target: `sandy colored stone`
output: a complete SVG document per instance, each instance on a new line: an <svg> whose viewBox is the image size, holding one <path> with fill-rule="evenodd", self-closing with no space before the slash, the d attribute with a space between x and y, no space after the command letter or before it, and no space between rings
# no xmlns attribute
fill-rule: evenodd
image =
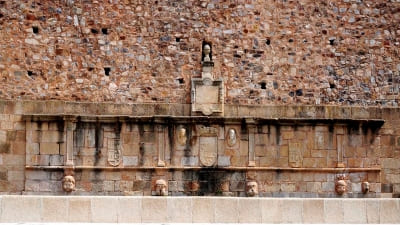
<svg viewBox="0 0 400 225"><path fill-rule="evenodd" d="M80 223L87 222L85 223L91 222L92 216L92 214L91 199L86 197L70 197L68 200L68 222L82 222Z"/></svg>
<svg viewBox="0 0 400 225"><path fill-rule="evenodd" d="M142 210L142 199L139 197L118 197L118 222L121 223L139 223L141 222Z"/></svg>
<svg viewBox="0 0 400 225"><path fill-rule="evenodd" d="M118 205L119 203L118 198L112 197L92 197L91 202L91 208L92 218L91 222L114 223L118 222Z"/></svg>
<svg viewBox="0 0 400 225"><path fill-rule="evenodd" d="M344 217L343 200L339 199L324 199L324 214L325 222L334 223L343 223L344 221Z"/></svg>
<svg viewBox="0 0 400 225"><path fill-rule="evenodd" d="M344 218L344 222L347 223L365 223L367 222L367 218L366 211L367 213L365 201L364 199L355 199L351 201L347 200L346 198L343 202Z"/></svg>
<svg viewBox="0 0 400 225"><path fill-rule="evenodd" d="M47 222L68 222L68 198L66 197L42 197L42 208L41 215L42 221Z"/></svg>
<svg viewBox="0 0 400 225"><path fill-rule="evenodd" d="M380 223L394 223L392 224L400 223L400 213L399 215L400 207L400 201L397 199L381 199L380 204Z"/></svg>
<svg viewBox="0 0 400 225"><path fill-rule="evenodd" d="M324 200L317 199L307 199L303 201L303 223L324 223L324 212L325 214L324 207Z"/></svg>
<svg viewBox="0 0 400 225"><path fill-rule="evenodd" d="M32 196L23 196L25 197L17 196L3 196L1 200L2 209L1 212L1 222L40 222L41 220L41 202L40 197Z"/></svg>
<svg viewBox="0 0 400 225"><path fill-rule="evenodd" d="M253 199L240 199L239 202L239 211L238 209L239 215L239 223L261 223L262 219L261 212L261 201L258 197Z"/></svg>
<svg viewBox="0 0 400 225"><path fill-rule="evenodd" d="M215 201L215 222L218 223L237 223L239 222L238 199L234 198L216 198Z"/></svg>
<svg viewBox="0 0 400 225"><path fill-rule="evenodd" d="M165 197L144 197L142 200L142 223L158 223L167 221L168 216L167 211L167 198Z"/></svg>
<svg viewBox="0 0 400 225"><path fill-rule="evenodd" d="M168 198L167 201L167 211L168 215L167 220L170 223L191 223L192 221L193 208L192 207L192 198L182 197L176 197L174 198Z"/></svg>
<svg viewBox="0 0 400 225"><path fill-rule="evenodd" d="M193 213L192 211L193 219L193 223L213 223L215 220L215 200L214 198L196 197L198 198L193 198L192 202L193 206Z"/></svg>

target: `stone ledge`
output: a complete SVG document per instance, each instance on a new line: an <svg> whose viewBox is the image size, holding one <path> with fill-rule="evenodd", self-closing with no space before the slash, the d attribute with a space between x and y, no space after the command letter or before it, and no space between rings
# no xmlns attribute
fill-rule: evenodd
<svg viewBox="0 0 400 225"><path fill-rule="evenodd" d="M0 196L1 208L0 223L34 222L98 222L115 223L119 222L128 223L190 223L194 222L207 223L400 223L400 199L310 199L288 198L244 198L222 197L116 197L104 196L100 197L92 196L69 197L65 196Z"/></svg>
<svg viewBox="0 0 400 225"><path fill-rule="evenodd" d="M191 116L191 104L146 103L130 104L102 103L78 102L54 101L18 101L0 100L0 114L31 115L35 114L40 115L94 115L151 116ZM261 105L257 106L251 105L233 105L225 104L225 117L229 118L234 117L281 118L300 118L325 119L400 119L400 108L362 107L332 106L330 105Z"/></svg>

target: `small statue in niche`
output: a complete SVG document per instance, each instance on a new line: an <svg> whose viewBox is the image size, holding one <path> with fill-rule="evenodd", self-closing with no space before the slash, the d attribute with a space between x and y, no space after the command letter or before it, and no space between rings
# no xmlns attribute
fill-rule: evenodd
<svg viewBox="0 0 400 225"><path fill-rule="evenodd" d="M335 190L337 194L342 195L347 191L347 182L345 181L345 177L343 176L339 176L336 181L335 186Z"/></svg>
<svg viewBox="0 0 400 225"><path fill-rule="evenodd" d="M211 48L209 44L205 44L203 47L203 52L204 56L203 61L206 62L210 62L211 60Z"/></svg>
<svg viewBox="0 0 400 225"><path fill-rule="evenodd" d="M258 185L256 181L249 181L248 183L247 181L246 188L246 193L248 197L253 197L258 195Z"/></svg>
<svg viewBox="0 0 400 225"><path fill-rule="evenodd" d="M232 147L233 146L236 144L237 140L236 136L236 132L235 129L231 128L228 130L227 141L228 146Z"/></svg>
<svg viewBox="0 0 400 225"><path fill-rule="evenodd" d="M370 189L370 185L369 182L365 181L364 183L363 181L361 187L362 185L362 191L364 194L368 193Z"/></svg>
<svg viewBox="0 0 400 225"><path fill-rule="evenodd" d="M65 175L62 181L62 184L63 190L67 192L71 192L75 190L75 180L73 176L69 175L66 176Z"/></svg>
<svg viewBox="0 0 400 225"><path fill-rule="evenodd" d="M155 194L155 195L160 196L167 196L168 194L167 188L167 184L165 180L161 179L160 179L156 181Z"/></svg>
<svg viewBox="0 0 400 225"><path fill-rule="evenodd" d="M186 133L186 129L183 127L182 127L178 129L178 135L177 140L178 144L182 146L185 145L186 145L187 140Z"/></svg>

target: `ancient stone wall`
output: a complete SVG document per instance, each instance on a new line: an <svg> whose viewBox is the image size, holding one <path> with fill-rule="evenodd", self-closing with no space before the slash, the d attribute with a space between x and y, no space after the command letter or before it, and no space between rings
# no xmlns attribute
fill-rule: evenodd
<svg viewBox="0 0 400 225"><path fill-rule="evenodd" d="M360 1L350 0L263 1L235 0L199 1L195 0L173 1L147 0L77 1L69 0L47 1L20 0L16 1L0 1L0 99L51 99L98 102L111 101L124 103L147 102L170 103L190 103L190 80L200 76L201 47L203 41L211 42L215 77L223 79L226 89L225 102L231 104L281 104L298 103L302 104L375 105L397 106L399 98L399 62L400 5L397 0Z"/></svg>
<svg viewBox="0 0 400 225"><path fill-rule="evenodd" d="M249 182L255 182L258 187L258 196L267 197L291 196L296 197L367 197L398 196L400 192L400 141L399 126L400 114L397 108L370 108L323 106L254 106L226 105L226 117L190 117L190 105L169 104L104 104L49 101L0 101L0 153L1 193L47 194L66 195L63 185L64 175L73 175L75 188L69 194L76 195L157 195L157 182L164 179L168 195L213 195L246 196ZM345 193L340 196L335 190L338 180L343 180L347 186ZM369 182L369 192L364 192L363 182Z"/></svg>

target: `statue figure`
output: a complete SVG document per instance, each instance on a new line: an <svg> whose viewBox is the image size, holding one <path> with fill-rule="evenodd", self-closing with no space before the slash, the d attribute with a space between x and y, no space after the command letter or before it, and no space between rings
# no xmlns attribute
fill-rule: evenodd
<svg viewBox="0 0 400 225"><path fill-rule="evenodd" d="M182 127L178 129L178 134L177 141L179 145L182 145L180 146L186 145L187 140L186 133L186 129Z"/></svg>
<svg viewBox="0 0 400 225"><path fill-rule="evenodd" d="M69 192L71 192L75 190L75 180L73 176L69 175L65 176L64 175L63 181L62 179L63 184L62 186L64 191Z"/></svg>
<svg viewBox="0 0 400 225"><path fill-rule="evenodd" d="M205 44L203 48L204 57L203 61L206 62L210 62L211 60L211 55L210 57L211 49L211 48L209 44Z"/></svg>
<svg viewBox="0 0 400 225"><path fill-rule="evenodd" d="M227 142L228 146L232 147L233 146L236 144L237 140L236 136L236 132L235 129L231 128L228 131Z"/></svg>
<svg viewBox="0 0 400 225"><path fill-rule="evenodd" d="M347 184L345 180L340 178L336 181L335 186L335 190L337 194L342 195L347 191Z"/></svg>
<svg viewBox="0 0 400 225"><path fill-rule="evenodd" d="M155 194L155 195L160 196L167 196L168 194L167 188L167 184L165 180L161 179L160 179L156 181Z"/></svg>
<svg viewBox="0 0 400 225"><path fill-rule="evenodd" d="M249 181L248 183L247 181L246 188L246 193L248 197L253 197L258 195L258 185L256 181Z"/></svg>

